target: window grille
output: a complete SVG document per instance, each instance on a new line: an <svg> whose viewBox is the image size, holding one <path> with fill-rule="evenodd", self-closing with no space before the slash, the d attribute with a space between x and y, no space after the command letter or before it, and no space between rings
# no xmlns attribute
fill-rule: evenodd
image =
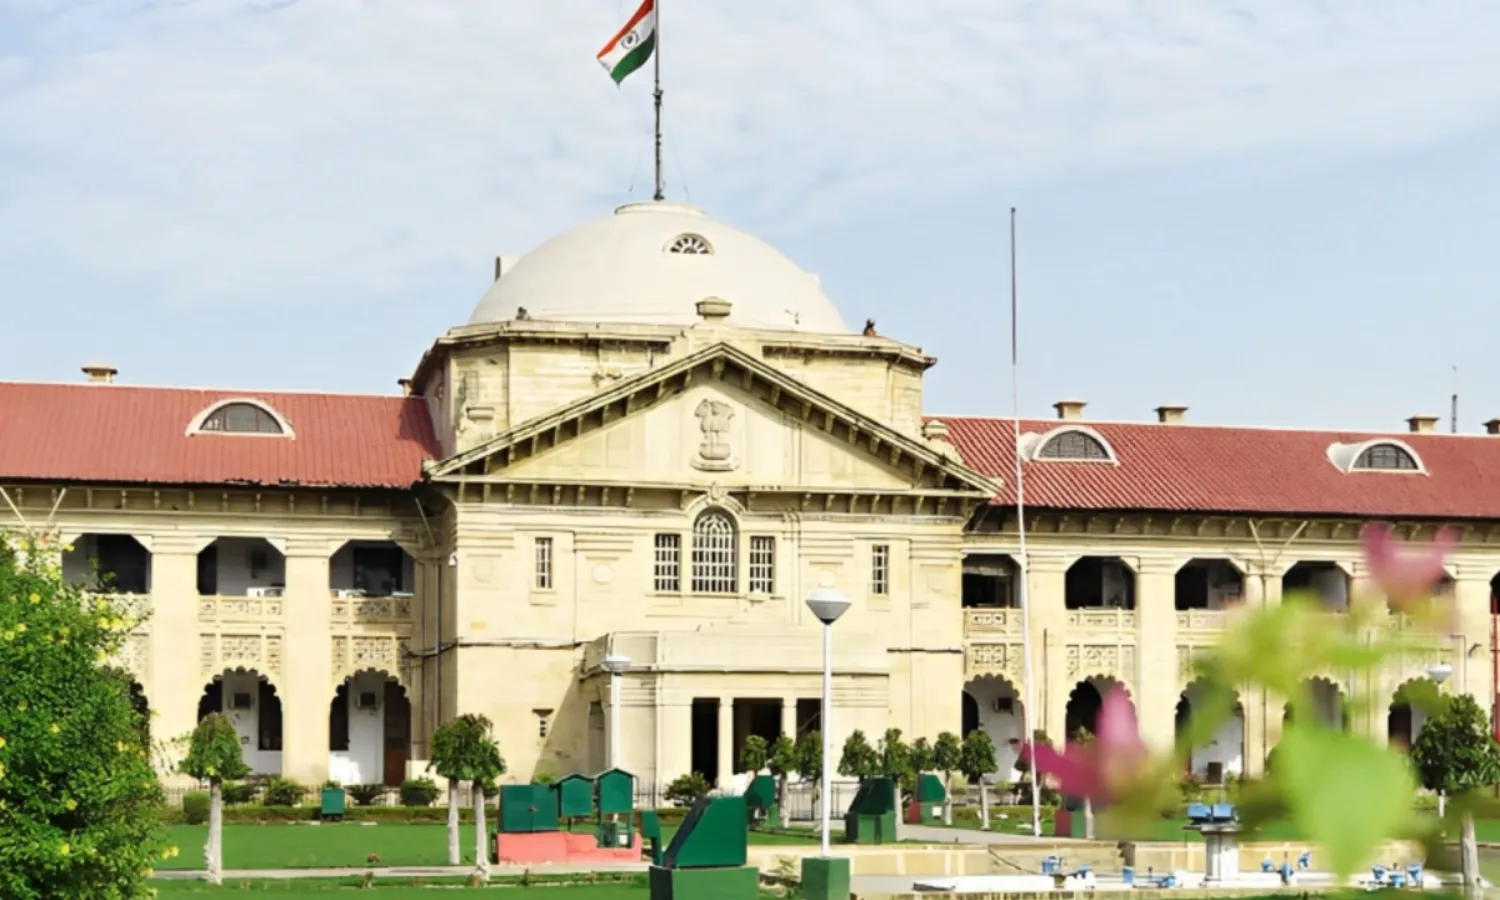
<svg viewBox="0 0 1500 900"><path fill-rule="evenodd" d="M880 544L872 546L871 579L871 593L878 596L884 596L889 594L890 582L890 550L889 545Z"/></svg>
<svg viewBox="0 0 1500 900"><path fill-rule="evenodd" d="M1380 444L1368 448L1359 455L1354 464L1353 469L1374 470L1417 471L1418 467L1414 458L1400 447L1390 444Z"/></svg>
<svg viewBox="0 0 1500 900"><path fill-rule="evenodd" d="M541 590L551 590L553 585L553 537L538 537L535 541L535 588Z"/></svg>
<svg viewBox="0 0 1500 900"><path fill-rule="evenodd" d="M692 589L694 593L719 594L735 593L737 589L737 532L734 524L726 514L715 509L701 514L693 526L692 561Z"/></svg>
<svg viewBox="0 0 1500 900"><path fill-rule="evenodd" d="M758 535L750 537L749 556L749 593L770 594L774 593L775 583L774 575L775 561L775 538L771 536Z"/></svg>
<svg viewBox="0 0 1500 900"><path fill-rule="evenodd" d="M1038 455L1040 458L1053 459L1086 460L1106 460L1110 458L1102 444L1096 439L1087 434L1076 431L1068 431L1054 436L1043 445Z"/></svg>
<svg viewBox="0 0 1500 900"><path fill-rule="evenodd" d="M230 403L216 410L204 419L200 427L203 432L227 433L284 434L282 427L270 413L255 405L248 403Z"/></svg>
<svg viewBox="0 0 1500 900"><path fill-rule="evenodd" d="M674 533L660 533L655 536L654 591L661 593L678 593L681 589L681 535Z"/></svg>

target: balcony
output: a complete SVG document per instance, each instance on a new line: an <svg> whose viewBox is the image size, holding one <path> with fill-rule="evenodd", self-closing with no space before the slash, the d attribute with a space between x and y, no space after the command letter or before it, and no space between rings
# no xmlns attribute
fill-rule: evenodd
<svg viewBox="0 0 1500 900"><path fill-rule="evenodd" d="M1222 631L1226 626L1228 611L1221 609L1193 609L1176 611L1176 627L1179 632L1189 632L1210 633Z"/></svg>
<svg viewBox="0 0 1500 900"><path fill-rule="evenodd" d="M231 624L278 624L283 620L284 602L279 593L275 596L199 596L199 620L206 623Z"/></svg>
<svg viewBox="0 0 1500 900"><path fill-rule="evenodd" d="M1120 632L1135 631L1137 619L1135 610L1123 609L1075 609L1067 611L1067 625L1070 630L1100 632Z"/></svg>
<svg viewBox="0 0 1500 900"><path fill-rule="evenodd" d="M386 597L373 597L360 595L356 592L334 590L330 613L334 625L392 624L407 625L412 624L413 596L409 594L397 594Z"/></svg>

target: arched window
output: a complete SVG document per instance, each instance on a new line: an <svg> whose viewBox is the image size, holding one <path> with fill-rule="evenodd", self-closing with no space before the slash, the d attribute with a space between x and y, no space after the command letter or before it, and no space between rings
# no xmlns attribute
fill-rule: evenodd
<svg viewBox="0 0 1500 900"><path fill-rule="evenodd" d="M1078 431L1067 431L1056 435L1046 441L1037 454L1039 458L1066 460L1109 460L1109 454L1100 441L1085 433Z"/></svg>
<svg viewBox="0 0 1500 900"><path fill-rule="evenodd" d="M1392 444L1377 444L1362 451L1354 462L1353 470L1418 471L1419 467L1415 459L1406 451L1400 447Z"/></svg>
<svg viewBox="0 0 1500 900"><path fill-rule="evenodd" d="M673 239L666 248L668 253L687 255L709 255L713 253L712 247L705 238L697 234L685 233Z"/></svg>
<svg viewBox="0 0 1500 900"><path fill-rule="evenodd" d="M198 430L203 432L220 433L255 434L281 435L285 433L283 428L275 416L262 407L246 402L233 402L220 407L208 415L201 424Z"/></svg>
<svg viewBox="0 0 1500 900"><path fill-rule="evenodd" d="M737 532L734 523L728 515L718 510L708 510L701 514L694 523L692 538L692 592L706 594L729 594L737 591Z"/></svg>

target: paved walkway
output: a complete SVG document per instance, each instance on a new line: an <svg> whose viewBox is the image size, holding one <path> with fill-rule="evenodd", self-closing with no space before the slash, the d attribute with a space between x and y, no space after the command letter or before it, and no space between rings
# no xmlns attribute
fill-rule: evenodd
<svg viewBox="0 0 1500 900"><path fill-rule="evenodd" d="M326 878L362 877L368 872L379 878L398 878L465 877L474 872L474 866L464 866L333 868L259 869L248 870L226 869L223 874L224 880ZM592 872L645 872L648 867L646 863L619 863L582 866L560 865L541 865L526 867L492 865L490 875L495 878L516 877L528 871L533 875L542 876L585 874ZM203 870L157 870L153 877L164 880L202 880L208 874Z"/></svg>
<svg viewBox="0 0 1500 900"><path fill-rule="evenodd" d="M1069 840L1050 837L1039 838L1032 835L947 827L915 825L908 824L902 826L902 838L908 840L915 840L943 844L973 844L978 845L1055 843L1059 840Z"/></svg>

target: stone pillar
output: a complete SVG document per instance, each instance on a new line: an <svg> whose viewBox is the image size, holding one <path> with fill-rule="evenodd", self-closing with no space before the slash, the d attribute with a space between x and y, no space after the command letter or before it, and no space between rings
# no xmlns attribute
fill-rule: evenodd
<svg viewBox="0 0 1500 900"><path fill-rule="evenodd" d="M1136 657L1138 673L1123 673L1135 677L1136 708L1143 739L1153 750L1168 751L1174 746L1176 713L1181 685L1176 637L1175 576L1181 562L1174 558L1144 557L1137 566L1137 587L1136 596L1138 632Z"/></svg>
<svg viewBox="0 0 1500 900"><path fill-rule="evenodd" d="M1491 580L1496 573L1495 563L1472 563L1456 566L1454 594L1459 614L1462 638L1448 638L1452 659L1442 655L1454 668L1450 683L1451 691L1471 694L1481 708L1487 711L1494 710L1496 692L1500 687L1494 684L1492 650ZM1476 644L1479 648L1469 652Z"/></svg>
<svg viewBox="0 0 1500 900"><path fill-rule="evenodd" d="M154 743L188 737L197 724L197 707L206 687L216 674L212 649L206 659L202 652L204 630L199 620L199 598L197 592L197 553L210 540L178 535L152 538L152 613L148 624L148 679L143 683L151 712L151 732ZM174 764L186 750L185 744L172 750L166 763Z"/></svg>
<svg viewBox="0 0 1500 900"><path fill-rule="evenodd" d="M692 772L692 742L693 738L691 698L665 698L658 684L656 709L658 726L656 746L655 774L656 788L659 797L673 779Z"/></svg>
<svg viewBox="0 0 1500 900"><path fill-rule="evenodd" d="M1038 710L1025 709L1028 727L1041 729L1060 746L1066 737L1064 733L1065 710L1074 683L1067 670L1066 643L1065 574L1075 557L1033 553L1029 555L1027 601L1030 606L1032 655L1030 676L1035 696L1033 703ZM1025 701L1025 684L1015 685Z"/></svg>
<svg viewBox="0 0 1500 900"><path fill-rule="evenodd" d="M734 764L733 748L734 740L734 717L733 698L720 697L717 724L718 737L717 741L718 787L727 788L732 784Z"/></svg>
<svg viewBox="0 0 1500 900"><path fill-rule="evenodd" d="M794 742L797 738L797 698L793 696L782 697L781 726L781 732Z"/></svg>
<svg viewBox="0 0 1500 900"><path fill-rule="evenodd" d="M284 604L285 636L280 678L272 676L283 707L283 738L282 775L309 786L317 786L327 779L329 770L329 708L336 689L333 678L328 562L337 545L323 539L305 540L292 539L287 542Z"/></svg>

